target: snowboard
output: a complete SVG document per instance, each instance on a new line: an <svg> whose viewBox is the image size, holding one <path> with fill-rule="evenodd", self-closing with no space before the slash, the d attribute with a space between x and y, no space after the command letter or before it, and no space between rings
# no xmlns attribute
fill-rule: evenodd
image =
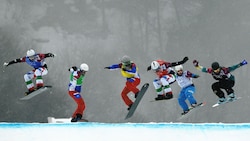
<svg viewBox="0 0 250 141"><path fill-rule="evenodd" d="M167 101L172 100L177 98L172 97L174 98L168 99L156 100L152 100L148 102L154 102Z"/></svg>
<svg viewBox="0 0 250 141"><path fill-rule="evenodd" d="M19 99L22 100L28 100L46 91L50 89L51 88L53 87L51 86L44 86L40 88L25 96Z"/></svg>
<svg viewBox="0 0 250 141"><path fill-rule="evenodd" d="M191 114L193 112L201 107L205 106L206 104L206 102L202 102L200 103L196 106L195 107L191 107L189 108L189 112L183 115L180 116L182 117L180 117L176 120L181 120L189 117Z"/></svg>
<svg viewBox="0 0 250 141"><path fill-rule="evenodd" d="M73 118L62 118L48 117L47 120L48 118L48 123L71 123L84 122L88 122L88 120L86 119L82 119L76 122L71 122L71 119Z"/></svg>
<svg viewBox="0 0 250 141"><path fill-rule="evenodd" d="M237 100L241 99L241 97L238 97L232 101L227 100L227 101L224 102L219 104L217 103L212 106L213 107L217 107L223 104L224 104L236 101Z"/></svg>
<svg viewBox="0 0 250 141"><path fill-rule="evenodd" d="M125 119L127 119L133 116L134 113L136 109L142 98L147 90L149 86L148 82L147 84L146 82L142 87L135 100L133 104L129 110L128 114L126 115Z"/></svg>

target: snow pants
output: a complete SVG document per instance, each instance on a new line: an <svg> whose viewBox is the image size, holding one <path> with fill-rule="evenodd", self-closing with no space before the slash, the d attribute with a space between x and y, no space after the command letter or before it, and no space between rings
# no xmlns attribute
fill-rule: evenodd
<svg viewBox="0 0 250 141"><path fill-rule="evenodd" d="M140 83L140 78L134 78L136 79L132 82L128 81L126 81L126 84L121 93L122 98L126 105L129 106L132 104L133 104L133 103L128 96L128 93L132 91L135 95L136 94L140 91L137 87Z"/></svg>
<svg viewBox="0 0 250 141"><path fill-rule="evenodd" d="M43 81L42 76L47 75L48 71L47 68L43 67L41 67L39 68L28 72L24 75L24 79L28 90L34 90L34 85L32 81L32 79L36 78L36 86L38 87L42 87L44 85Z"/></svg>
<svg viewBox="0 0 250 141"><path fill-rule="evenodd" d="M85 109L85 103L82 97L79 92L75 91L69 91L68 93L73 99L77 105L77 107L75 111L72 116L73 119L76 115L77 114L81 114L82 116Z"/></svg>
<svg viewBox="0 0 250 141"><path fill-rule="evenodd" d="M196 100L193 95L195 93L195 89L194 85L189 85L191 86L188 86L184 88L182 88L179 94L178 101L179 104L183 110L184 111L188 111L189 108L186 102L186 100L187 98L190 104L195 104L197 103Z"/></svg>
<svg viewBox="0 0 250 141"><path fill-rule="evenodd" d="M235 85L235 81L231 80L221 80L212 84L212 89L215 94L220 98L225 98L224 92L220 89L225 89L225 91L226 91L228 95L232 93L234 93L233 86Z"/></svg>
<svg viewBox="0 0 250 141"><path fill-rule="evenodd" d="M176 79L174 75L172 74L168 74L170 75L166 75L160 78L155 79L153 82L153 84L157 93L157 95L163 95L167 93L171 93L172 95L172 90L170 86L170 84L174 83Z"/></svg>

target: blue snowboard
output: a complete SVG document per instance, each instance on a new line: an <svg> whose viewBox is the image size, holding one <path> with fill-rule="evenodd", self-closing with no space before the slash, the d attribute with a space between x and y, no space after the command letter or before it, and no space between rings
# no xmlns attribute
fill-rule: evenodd
<svg viewBox="0 0 250 141"><path fill-rule="evenodd" d="M124 118L127 119L133 116L134 113L136 109L142 98L147 90L149 86L148 82L147 84L146 82L142 87L136 98L136 99L130 109L126 117Z"/></svg>

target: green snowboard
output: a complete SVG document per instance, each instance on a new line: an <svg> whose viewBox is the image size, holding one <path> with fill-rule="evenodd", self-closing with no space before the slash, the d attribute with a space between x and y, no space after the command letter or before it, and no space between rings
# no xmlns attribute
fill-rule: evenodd
<svg viewBox="0 0 250 141"><path fill-rule="evenodd" d="M127 119L133 116L134 113L136 109L142 98L147 90L149 86L148 82L147 84L146 82L142 87L137 97L136 98L136 99L130 109L126 117L124 118Z"/></svg>

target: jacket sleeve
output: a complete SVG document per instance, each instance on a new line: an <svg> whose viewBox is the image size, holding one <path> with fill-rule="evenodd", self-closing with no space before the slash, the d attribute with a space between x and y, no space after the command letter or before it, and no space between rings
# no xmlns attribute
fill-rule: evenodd
<svg viewBox="0 0 250 141"><path fill-rule="evenodd" d="M184 57L183 60L176 62L172 62L169 67L172 67L183 64L188 61L188 57Z"/></svg>
<svg viewBox="0 0 250 141"><path fill-rule="evenodd" d="M20 58L16 59L15 59L9 62L8 65L12 65L12 64L25 62L25 57Z"/></svg>

